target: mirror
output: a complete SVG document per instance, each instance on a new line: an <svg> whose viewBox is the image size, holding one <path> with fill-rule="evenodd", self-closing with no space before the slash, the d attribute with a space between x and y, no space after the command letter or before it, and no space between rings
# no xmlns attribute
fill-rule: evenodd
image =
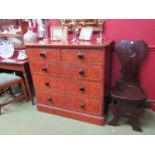
<svg viewBox="0 0 155 155"><path fill-rule="evenodd" d="M88 26L93 27L93 33L100 33L102 31L101 28L100 24L98 19L76 19L76 30L77 34L79 34L81 30L82 27L84 27ZM72 21L71 19L67 19L66 18L65 23L64 25L68 27L69 34L70 33L72 33L72 24L73 26ZM104 29L104 24L105 22L104 21L106 20L103 20L103 27Z"/></svg>

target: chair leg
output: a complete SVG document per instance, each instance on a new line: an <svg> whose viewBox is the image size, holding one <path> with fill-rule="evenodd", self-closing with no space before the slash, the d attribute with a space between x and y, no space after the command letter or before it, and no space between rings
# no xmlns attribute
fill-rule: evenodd
<svg viewBox="0 0 155 155"><path fill-rule="evenodd" d="M142 130L139 124L139 120L142 115L143 117L144 112L144 108L142 107L137 106L137 105L135 101L130 102L120 101L119 100L114 102L110 105L110 109L113 115L113 119L109 121L108 120L108 125L116 126L118 123L120 118L123 117L127 118L128 119L128 123L132 126L133 130L137 131L142 132Z"/></svg>
<svg viewBox="0 0 155 155"><path fill-rule="evenodd" d="M112 120L108 121L108 123L106 124L113 126L117 126L118 123L120 118L121 118L122 115L120 111L119 110L119 105L117 104L111 103L110 107L111 113L112 111L113 116Z"/></svg>
<svg viewBox="0 0 155 155"><path fill-rule="evenodd" d="M25 99L29 100L27 99L29 98L25 87L25 83L23 82L21 83L23 94L24 92ZM32 103L32 105L35 105L34 100L32 95L30 99Z"/></svg>
<svg viewBox="0 0 155 155"><path fill-rule="evenodd" d="M15 95L12 90L12 87L10 87L8 88L9 94L13 97L15 97Z"/></svg>
<svg viewBox="0 0 155 155"><path fill-rule="evenodd" d="M32 105L35 105L34 99L32 94L31 96L31 101Z"/></svg>
<svg viewBox="0 0 155 155"><path fill-rule="evenodd" d="M142 130L140 126L139 127L139 123L138 119L134 118L132 118L128 120L128 122L132 127L133 130L137 131L142 132Z"/></svg>
<svg viewBox="0 0 155 155"><path fill-rule="evenodd" d="M26 100L28 98L25 86L24 82L23 81L19 84L21 84L23 93Z"/></svg>
<svg viewBox="0 0 155 155"><path fill-rule="evenodd" d="M133 130L142 132L142 130L139 124L139 119L144 115L145 109L142 107L133 106L133 111L131 116L127 117L128 119L128 123L132 126Z"/></svg>
<svg viewBox="0 0 155 155"><path fill-rule="evenodd" d="M32 94L27 93L27 98L29 98L33 106L34 104L35 106L34 98L33 97L31 89L30 92ZM24 85L25 86L26 86L25 82ZM25 89L26 89L26 88L25 87ZM29 87L29 89L30 89L30 88ZM28 92L29 92L29 91L28 90Z"/></svg>

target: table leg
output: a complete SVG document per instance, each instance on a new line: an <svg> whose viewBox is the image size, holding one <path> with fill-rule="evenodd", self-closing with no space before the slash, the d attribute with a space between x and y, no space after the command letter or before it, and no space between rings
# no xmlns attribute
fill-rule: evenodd
<svg viewBox="0 0 155 155"><path fill-rule="evenodd" d="M28 78L26 72L24 70L23 75L26 86L28 95L31 100L33 105L35 105L33 97L32 92L30 88Z"/></svg>

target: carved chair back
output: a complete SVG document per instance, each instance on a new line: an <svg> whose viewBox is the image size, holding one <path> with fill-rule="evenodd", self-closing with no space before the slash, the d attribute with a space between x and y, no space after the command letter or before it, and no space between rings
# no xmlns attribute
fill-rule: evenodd
<svg viewBox="0 0 155 155"><path fill-rule="evenodd" d="M121 42L116 45L116 52L120 60L121 64L121 80L129 82L139 82L138 77L138 73L140 65L141 62L147 52L147 50L148 48L146 43L142 40L134 41L122 40Z"/></svg>

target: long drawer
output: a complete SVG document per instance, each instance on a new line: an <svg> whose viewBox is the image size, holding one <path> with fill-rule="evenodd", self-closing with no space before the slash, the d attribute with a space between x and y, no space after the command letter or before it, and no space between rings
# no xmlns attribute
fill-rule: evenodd
<svg viewBox="0 0 155 155"><path fill-rule="evenodd" d="M65 109L67 109L84 113L87 113L95 115L101 115L102 111L101 105L101 101L99 100L86 99L70 97L71 96L63 96L50 93L44 92L36 91L37 97L37 103L40 104L51 106L57 107Z"/></svg>
<svg viewBox="0 0 155 155"><path fill-rule="evenodd" d="M35 85L36 90L38 89L43 90L47 92L57 92L63 94L67 94L77 96L75 95L82 96L96 98L101 98L103 95L103 88L102 83L96 82L92 82L80 80L63 79L62 78L52 77L45 76L33 75L34 87Z"/></svg>
<svg viewBox="0 0 155 155"><path fill-rule="evenodd" d="M59 75L63 76L63 75L68 77L84 79L95 80L102 80L103 78L103 68L102 66L86 65L78 65L62 64L48 63L44 62L40 62L38 63L30 61L30 64L32 73L38 73L40 74L49 76L50 75Z"/></svg>

